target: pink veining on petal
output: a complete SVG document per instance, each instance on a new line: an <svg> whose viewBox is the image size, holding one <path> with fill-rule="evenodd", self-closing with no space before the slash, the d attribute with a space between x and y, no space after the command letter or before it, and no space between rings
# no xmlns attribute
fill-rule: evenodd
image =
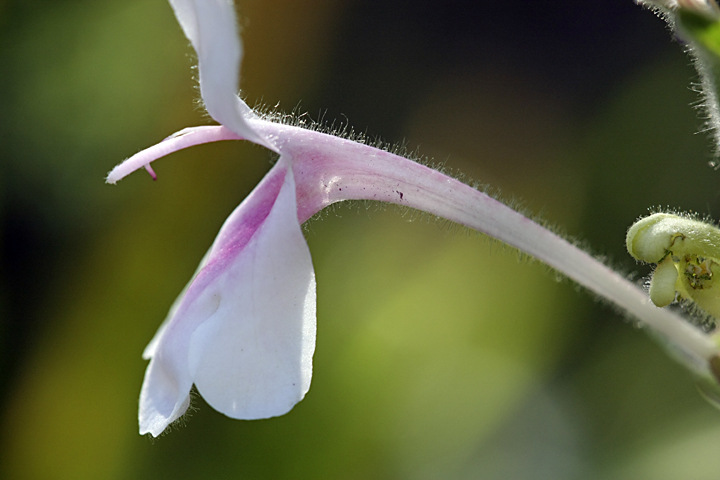
<svg viewBox="0 0 720 480"><path fill-rule="evenodd" d="M288 172L288 165L282 158L246 199L227 219L209 253L207 262L190 285L172 319L163 330L147 370L141 397L141 431L157 435L184 410L192 381L188 361L191 335L213 312L208 310L207 297L212 295L214 281L219 278L242 252L262 226L276 203Z"/></svg>
<svg viewBox="0 0 720 480"><path fill-rule="evenodd" d="M285 178L288 168L287 164L281 160L275 166L255 189L243 202L242 207L235 210L228 218L219 233L209 253L211 259L198 277L195 282L202 283L206 281L204 277L212 277L215 270L224 268L238 253L242 251L270 212L276 200ZM193 284L185 297L192 297ZM199 284L197 288L203 288Z"/></svg>
<svg viewBox="0 0 720 480"><path fill-rule="evenodd" d="M287 167L283 183L270 211L240 253L234 256L194 303L211 305L213 313L192 332L189 354L190 374L199 392L212 407L232 418L249 419L267 418L284 414L303 398L310 386L316 327L316 289L310 253L297 218L296 191L292 170ZM221 233L218 243L243 243L244 235L237 239L236 228L227 228ZM219 253L213 249L211 256Z"/></svg>
<svg viewBox="0 0 720 480"><path fill-rule="evenodd" d="M232 214L228 218L219 233L209 253L209 261L191 284L175 316L181 316L186 305L191 303L196 296L203 291L208 284L242 251L270 212L276 200L285 178L287 167L284 163L278 162L274 168Z"/></svg>
<svg viewBox="0 0 720 480"><path fill-rule="evenodd" d="M226 140L242 140L244 139L223 126L202 126L183 129L168 137L161 142L134 155L115 167L106 178L107 183L114 184L134 171L144 167L149 167L150 163L171 153L200 144ZM150 169L151 176L155 177Z"/></svg>

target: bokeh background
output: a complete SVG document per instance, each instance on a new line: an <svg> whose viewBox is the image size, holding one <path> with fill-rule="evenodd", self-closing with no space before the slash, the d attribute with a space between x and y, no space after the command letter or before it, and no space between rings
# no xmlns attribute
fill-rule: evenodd
<svg viewBox="0 0 720 480"><path fill-rule="evenodd" d="M271 157L259 147L233 141L196 147L156 162L157 183L140 171L113 187L102 180L117 162L186 126L211 123L197 105L192 52L164 0L0 0L0 207L2 258L0 301L0 479L246 478L251 479L716 479L720 474L720 413L699 396L692 378L647 337L604 305L536 263L518 261L517 254L473 233L377 204L342 205L307 227L318 283L318 338L313 385L305 400L283 418L250 422L228 420L198 399L186 425L154 441L137 435L137 399L145 366L140 354L227 216L269 168ZM623 252L625 230L650 207L661 206L720 216L720 173L708 167L712 150L694 105L692 65L659 18L628 1L533 0L510 2L481 0L238 0L246 52L241 85L247 99L341 125L399 144L497 190L561 228L638 280L649 272Z"/></svg>

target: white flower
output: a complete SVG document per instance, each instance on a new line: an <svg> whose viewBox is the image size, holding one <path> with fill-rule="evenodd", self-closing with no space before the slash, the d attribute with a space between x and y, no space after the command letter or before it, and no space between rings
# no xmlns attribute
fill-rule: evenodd
<svg viewBox="0 0 720 480"><path fill-rule="evenodd" d="M284 414L303 398L310 385L316 330L316 296L315 279L309 251L298 220L295 183L290 161L282 157L257 187L228 218L194 278L172 308L168 317L144 353L149 362L141 392L139 416L140 432L157 436L186 411L191 387L194 383L206 401L217 410L233 418L250 419L265 418ZM279 152L268 136L257 134L248 122L256 116L236 94L241 47L237 34L232 3L225 0L170 0L176 15L198 55L201 94L209 114L230 132ZM148 162L188 142L197 142L209 131L201 127L184 131L137 155L115 168L107 177L111 184L139 166L145 166L153 174Z"/></svg>
<svg viewBox="0 0 720 480"><path fill-rule="evenodd" d="M140 432L158 435L188 408L190 387L194 384L210 406L232 418L245 419L265 418L284 414L303 398L310 385L315 338L316 320L315 278L309 252L298 222L293 173L283 161L275 167L226 221L196 276L171 311L167 321L145 351L144 357L150 359L140 398Z"/></svg>
<svg viewBox="0 0 720 480"><path fill-rule="evenodd" d="M114 183L133 171L145 167L154 176L150 163L162 156L193 145L224 140L250 140L279 153L279 160L255 189L228 218L196 274L171 309L169 315L143 355L150 360L140 396L139 431L157 436L187 410L193 383L211 406L234 419L259 419L284 414L303 398L310 386L316 331L316 286L310 254L299 225L331 203L349 199L367 199L400 204L436 215L488 234L540 260L595 293L611 301L653 331L692 372L712 379L710 363L720 356L715 341L672 311L655 308L640 288L572 244L491 197L437 171L382 150L326 134L260 119L236 94L242 49L237 36L233 6L228 0L171 0L175 13L198 55L201 93L209 114L222 125L188 128L131 157L108 173L107 182Z"/></svg>

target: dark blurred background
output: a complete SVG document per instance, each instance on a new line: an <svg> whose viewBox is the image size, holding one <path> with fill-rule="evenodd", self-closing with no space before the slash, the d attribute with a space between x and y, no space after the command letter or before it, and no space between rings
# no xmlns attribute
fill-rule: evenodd
<svg viewBox="0 0 720 480"><path fill-rule="evenodd" d="M0 302L0 479L140 479L144 478L353 479L716 479L720 470L720 414L699 396L692 378L644 334L604 305L537 263L519 262L516 253L464 230L371 203L341 206L307 227L318 283L318 338L313 385L306 399L284 418L250 422L228 420L198 399L186 425L155 441L137 435L137 399L146 363L139 356L227 216L269 168L270 156L259 147L234 141L196 147L156 162L157 183L140 171L112 187L102 181L114 164L186 126L211 123L197 104L192 51L164 0L0 0L0 208L2 259ZM581 240L638 281L650 270L635 264L624 251L625 229L650 207L668 207L720 217L720 174L708 167L713 146L701 131L692 65L661 20L627 0L440 1L238 0L245 50L241 86L248 101L300 112L413 150L494 189Z"/></svg>

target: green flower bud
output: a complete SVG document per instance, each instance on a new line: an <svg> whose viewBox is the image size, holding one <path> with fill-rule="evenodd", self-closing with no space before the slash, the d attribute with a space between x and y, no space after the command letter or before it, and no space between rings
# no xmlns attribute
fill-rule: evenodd
<svg viewBox="0 0 720 480"><path fill-rule="evenodd" d="M679 215L663 213L657 213L639 220L628 230L626 241L628 252L639 261L658 264L650 281L650 299L658 307L667 306L675 300L677 294L679 298L692 302L703 311L714 317L720 318L720 229L708 223Z"/></svg>

